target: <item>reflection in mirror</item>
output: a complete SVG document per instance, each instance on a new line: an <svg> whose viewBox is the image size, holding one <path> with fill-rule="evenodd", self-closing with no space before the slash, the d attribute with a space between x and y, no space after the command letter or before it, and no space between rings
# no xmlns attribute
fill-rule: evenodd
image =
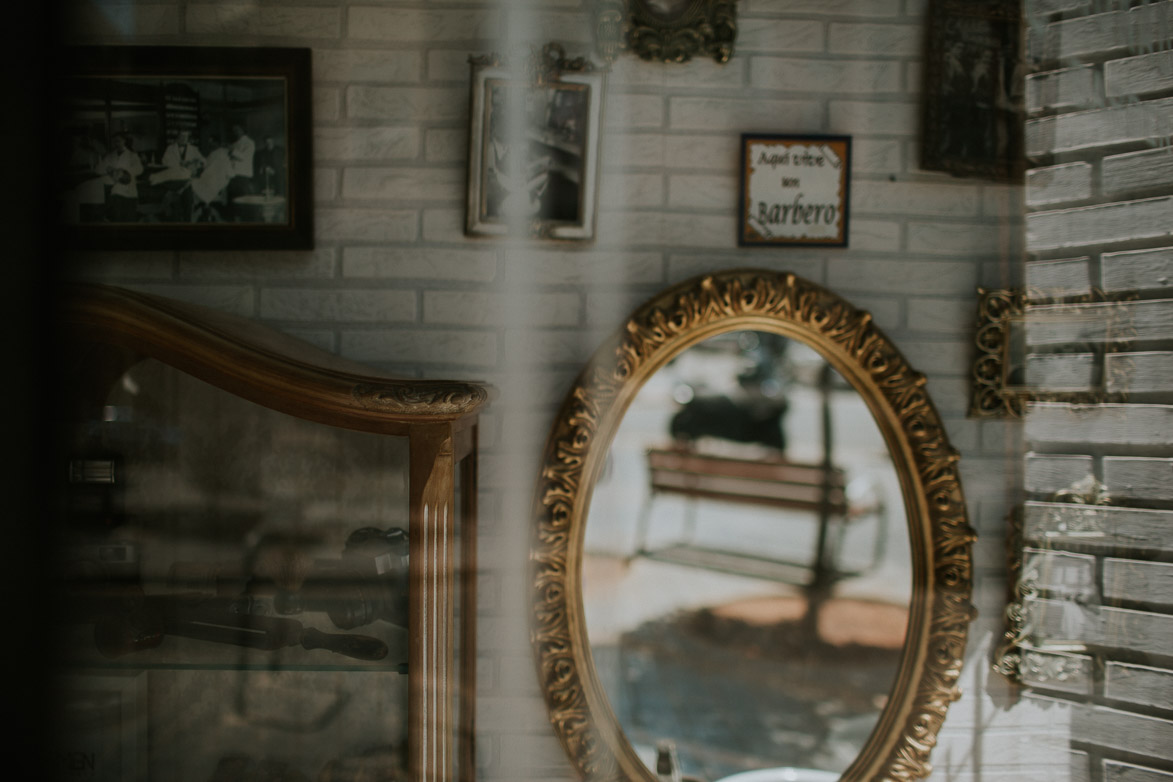
<svg viewBox="0 0 1173 782"><path fill-rule="evenodd" d="M899 480L882 434L861 395L810 346L775 333L743 330L713 336L679 354L643 383L619 425L592 500L583 543L582 586L587 633L596 673L621 726L639 758L654 773L658 747L672 746L683 777L712 781L754 769L783 767L841 773L856 759L871 733L893 687L905 638L912 580L909 542Z"/></svg>

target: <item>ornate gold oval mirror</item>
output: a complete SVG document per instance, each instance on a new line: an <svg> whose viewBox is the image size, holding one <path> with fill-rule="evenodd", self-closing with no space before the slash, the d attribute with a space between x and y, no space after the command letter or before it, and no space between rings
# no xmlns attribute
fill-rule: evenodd
<svg viewBox="0 0 1173 782"><path fill-rule="evenodd" d="M929 775L928 755L956 689L970 619L972 541L956 461L924 382L864 313L823 288L790 274L741 270L689 280L648 301L597 353L571 390L548 439L537 499L533 550L533 641L553 728L584 780L750 781L912 779Z"/></svg>

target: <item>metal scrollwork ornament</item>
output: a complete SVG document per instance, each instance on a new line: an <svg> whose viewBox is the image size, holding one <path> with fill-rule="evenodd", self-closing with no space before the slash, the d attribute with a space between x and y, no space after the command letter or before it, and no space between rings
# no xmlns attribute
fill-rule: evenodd
<svg viewBox="0 0 1173 782"><path fill-rule="evenodd" d="M1024 311L1024 294L1020 289L992 290L979 289L979 309L977 317L975 344L977 355L973 365L973 394L970 415L976 417L1006 416L1021 417L1026 397L1008 390L1006 378L1012 329L1016 320L1020 322Z"/></svg>
<svg viewBox="0 0 1173 782"><path fill-rule="evenodd" d="M1125 401L1135 370L1134 362L1126 356L1114 355L1129 349L1137 334L1129 302L1137 297L1132 293L1108 295L1098 289L1076 296L1055 300L1044 291L1020 288L993 290L978 288L979 302L974 339L976 354L972 369L973 389L969 416L976 418L1003 417L1021 418L1031 402L1053 402L1073 404L1094 404ZM1044 327L1061 311L1069 311L1071 316L1098 320L1104 324L1102 340L1070 343L1068 351L1074 347L1094 358L1100 377L1085 390L1053 390L1043 385L1028 383L1027 361L1031 358L1024 354L1016 355L1015 348L1033 348L1027 341L1027 330L1033 326Z"/></svg>
<svg viewBox="0 0 1173 782"><path fill-rule="evenodd" d="M709 56L719 63L726 63L732 56L737 32L735 0L604 0L600 1L596 14L596 36L600 56L612 63L620 51L630 50L643 60L682 63L690 60L695 56Z"/></svg>

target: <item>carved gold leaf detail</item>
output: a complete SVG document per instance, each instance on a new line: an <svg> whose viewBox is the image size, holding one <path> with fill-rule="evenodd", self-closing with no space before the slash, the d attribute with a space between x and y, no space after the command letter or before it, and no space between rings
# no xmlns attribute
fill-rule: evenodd
<svg viewBox="0 0 1173 782"><path fill-rule="evenodd" d="M399 383L358 384L351 393L362 406L386 412L408 414L417 413L424 409L432 414L459 414L473 411L488 401L488 393L483 387L459 382L445 381L414 381L406 380Z"/></svg>
<svg viewBox="0 0 1173 782"><path fill-rule="evenodd" d="M887 754L849 770L843 779L915 780L930 774L928 758L950 702L956 700L968 625L976 613L971 603L973 530L968 523L955 450L949 445L943 426L925 388L925 377L909 367L900 353L875 326L871 317L825 289L792 274L741 270L698 278L670 289L639 309L580 375L561 410L549 438L536 503L537 522L532 545L533 644L552 724L569 756L585 779L629 779L617 765L616 747L600 734L621 736L621 727L606 722L614 717L592 712L586 688L598 686L589 677L588 646L580 626L571 629L570 616L581 609L575 562L589 489L583 483L594 442L608 438L622 413L621 405L657 367L701 336L732 328L759 328L763 319L777 323L780 330L815 345L839 369L848 369L870 395L876 396L911 453L913 480L925 501L929 539L925 577L930 596L925 610L926 654L903 698L907 716Z"/></svg>

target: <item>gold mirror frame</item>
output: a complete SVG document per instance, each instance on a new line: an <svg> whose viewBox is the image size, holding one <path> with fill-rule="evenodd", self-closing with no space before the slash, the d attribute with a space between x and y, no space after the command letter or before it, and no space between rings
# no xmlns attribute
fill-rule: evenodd
<svg viewBox="0 0 1173 782"><path fill-rule="evenodd" d="M626 739L595 672L585 624L581 580L582 549L591 494L620 421L641 385L671 358L704 339L738 329L769 331L805 342L821 353L862 395L884 435L902 483L913 561L913 585L907 637L892 693L867 743L841 780L913 780L930 774L928 758L950 702L956 700L969 622L973 619L971 549L975 536L969 524L958 471L958 455L950 445L921 374L913 371L893 344L874 326L870 315L815 284L788 273L740 270L696 278L672 287L645 304L597 352L570 390L547 442L535 506L537 522L532 545L532 641L551 722L570 759L584 779L656 782Z"/></svg>

